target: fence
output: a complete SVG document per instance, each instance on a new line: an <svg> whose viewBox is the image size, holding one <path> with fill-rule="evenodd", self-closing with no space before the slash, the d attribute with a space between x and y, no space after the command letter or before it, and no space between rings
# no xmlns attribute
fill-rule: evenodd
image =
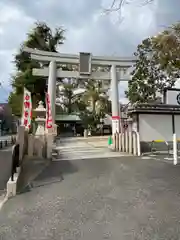
<svg viewBox="0 0 180 240"><path fill-rule="evenodd" d="M3 140L0 140L0 149L7 148L5 147L12 146L16 141L16 136L11 136L11 138Z"/></svg>
<svg viewBox="0 0 180 240"><path fill-rule="evenodd" d="M123 133L115 133L113 137L114 137L113 142L113 147L115 151L124 152L137 156L139 156L141 155L140 146L139 134L138 132L125 130Z"/></svg>
<svg viewBox="0 0 180 240"><path fill-rule="evenodd" d="M152 140L149 144L150 148L150 152L154 154L159 155L157 154L161 155L165 154L167 156L171 156L173 153L172 154L173 150L173 142L169 142L164 140Z"/></svg>
<svg viewBox="0 0 180 240"><path fill-rule="evenodd" d="M113 150L121 152L123 152L131 154L135 156L140 156L142 152L142 142L140 142L140 139L139 132L133 131L126 129L125 132L121 133L118 133L114 134L113 138ZM171 157L173 161L173 164L176 165L178 164L178 158L180 155L180 139L178 139L176 138L176 134L173 134L173 141L171 142L169 142L161 140L152 140L149 145L149 149L151 153L154 152L157 156L158 152L155 146L155 143L162 143L165 145L166 149L165 153L166 157Z"/></svg>

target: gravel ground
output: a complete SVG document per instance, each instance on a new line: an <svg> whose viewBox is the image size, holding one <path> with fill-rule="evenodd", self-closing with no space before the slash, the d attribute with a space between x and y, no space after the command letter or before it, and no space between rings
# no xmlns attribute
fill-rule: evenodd
<svg viewBox="0 0 180 240"><path fill-rule="evenodd" d="M180 167L154 160L131 157L122 157L120 158L114 158L65 161L53 162L49 167L50 171L45 170L34 182L34 188L29 192L20 195L8 201L3 207L0 213L0 240L47 240L51 239L56 240L99 240L103 239L122 240L167 240L178 240L180 235L180 230L179 226L180 218Z"/></svg>

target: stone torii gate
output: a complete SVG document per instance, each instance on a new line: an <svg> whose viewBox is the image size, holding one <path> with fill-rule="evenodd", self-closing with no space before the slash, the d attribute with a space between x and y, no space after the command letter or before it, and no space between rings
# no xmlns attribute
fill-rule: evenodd
<svg viewBox="0 0 180 240"><path fill-rule="evenodd" d="M119 132L120 128L120 122L119 124L120 115L118 85L118 81L129 81L130 77L125 73L128 68L132 67L135 62L136 62L136 58L130 57L122 58L116 57L94 56L90 53L86 53L82 52L78 55L64 54L52 52L38 50L25 47L24 52L30 53L31 59L48 64L50 66L38 69L33 69L33 75L47 77L48 79L48 91L50 98L52 112L53 124L55 121L55 115L56 93L56 84L57 78L76 78L84 80L91 78L91 79L102 80L106 84L111 81L111 92L112 114L112 133ZM58 65L62 65L64 64L75 66L76 71L64 71L60 68L58 68ZM93 67L97 67L95 71L93 71Z"/></svg>

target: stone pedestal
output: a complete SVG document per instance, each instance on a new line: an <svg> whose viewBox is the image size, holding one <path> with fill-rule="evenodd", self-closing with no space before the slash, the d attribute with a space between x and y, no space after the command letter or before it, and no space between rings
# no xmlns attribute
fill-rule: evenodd
<svg viewBox="0 0 180 240"><path fill-rule="evenodd" d="M45 130L46 134L46 155L48 159L52 157L52 152L55 139L55 138L57 135L57 125L55 124L53 124L52 128L48 129L48 128Z"/></svg>
<svg viewBox="0 0 180 240"><path fill-rule="evenodd" d="M46 110L43 105L43 102L41 101L40 100L39 105L34 111L36 113L37 117L35 120L37 124L37 129L35 133L34 149L37 156L39 157L43 157L43 150L45 147L46 140L45 137L45 130L46 114Z"/></svg>
<svg viewBox="0 0 180 240"><path fill-rule="evenodd" d="M88 136L88 130L86 128L84 131L84 137L87 138Z"/></svg>

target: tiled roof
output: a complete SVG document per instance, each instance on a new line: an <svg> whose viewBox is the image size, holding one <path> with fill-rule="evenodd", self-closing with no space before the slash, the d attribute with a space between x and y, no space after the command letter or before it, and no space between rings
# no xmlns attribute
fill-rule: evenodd
<svg viewBox="0 0 180 240"><path fill-rule="evenodd" d="M128 108L128 113L139 112L152 112L150 113L155 112L153 113L161 112L168 113L172 112L173 114L173 112L180 113L180 106L176 105L162 104L153 104L143 103L141 104L134 104Z"/></svg>
<svg viewBox="0 0 180 240"><path fill-rule="evenodd" d="M57 115L56 116L56 121L81 121L80 117L78 115L68 114L70 115L66 114L59 114Z"/></svg>

